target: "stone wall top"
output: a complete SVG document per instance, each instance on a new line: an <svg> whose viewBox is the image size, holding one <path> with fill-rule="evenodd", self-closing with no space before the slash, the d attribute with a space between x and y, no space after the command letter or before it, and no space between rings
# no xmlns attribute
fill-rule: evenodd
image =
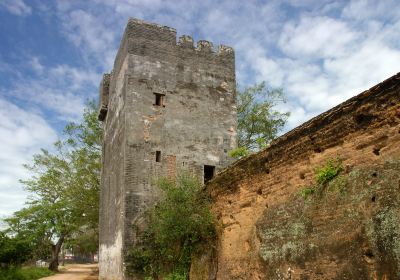
<svg viewBox="0 0 400 280"><path fill-rule="evenodd" d="M214 196L221 192L235 192L239 181L246 177L262 173L268 173L276 167L284 165L289 166L291 162L305 158L310 156L314 153L320 153L329 148L339 145L343 142L345 137L355 132L374 128L375 127L386 125L392 126L398 124L400 117L400 73L397 74L325 112L317 116L274 140L267 148L257 153L239 160L216 176L208 185L208 190L212 192ZM391 118L387 118L388 112Z"/></svg>

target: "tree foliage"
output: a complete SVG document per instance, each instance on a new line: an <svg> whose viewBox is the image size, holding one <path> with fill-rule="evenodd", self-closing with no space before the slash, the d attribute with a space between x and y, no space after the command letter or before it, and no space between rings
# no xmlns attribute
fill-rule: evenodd
<svg viewBox="0 0 400 280"><path fill-rule="evenodd" d="M285 102L283 90L281 89L271 89L267 88L264 82L257 85L244 89L243 91L237 90L236 97L237 102L238 134L238 149L234 150L229 154L234 157L241 157L245 156L251 151L256 151L265 147L274 139L283 128L289 116L288 112L282 113L276 110L276 106Z"/></svg>
<svg viewBox="0 0 400 280"><path fill-rule="evenodd" d="M68 239L65 244L66 248L72 249L74 255L85 258L92 257L97 253L99 240L98 239L98 234L97 229L91 229L85 228L84 232L80 232L75 234Z"/></svg>
<svg viewBox="0 0 400 280"><path fill-rule="evenodd" d="M163 192L163 196L159 203L150 211L150 219L149 226L139 244L132 250L131 255L130 269L134 272L140 272L152 279L158 279L157 277L171 273L166 279L177 279L178 276L185 277L180 279L186 279L190 264L192 254L198 250L200 245L208 242L214 239L215 235L215 231L214 220L210 210L209 202L204 193L202 184L197 179L192 176L186 174L178 177L176 181L168 179L162 179L158 181L158 185Z"/></svg>
<svg viewBox="0 0 400 280"><path fill-rule="evenodd" d="M35 253L37 257L51 251L52 257L49 268L56 271L58 267L58 254L64 241L72 238L82 231L94 228L97 233L100 175L101 137L101 127L96 118L97 113L96 106L90 102L84 112L82 123L69 123L64 130L64 139L56 142L53 151L42 149L41 153L34 155L32 163L24 166L33 174L30 179L21 181L30 195L27 206L6 220L9 226L9 231L19 236L25 236L35 247Z"/></svg>
<svg viewBox="0 0 400 280"><path fill-rule="evenodd" d="M20 236L11 237L6 235L4 232L0 232L0 264L5 264L6 266L13 265L18 265L28 260L31 256L31 246L30 241Z"/></svg>

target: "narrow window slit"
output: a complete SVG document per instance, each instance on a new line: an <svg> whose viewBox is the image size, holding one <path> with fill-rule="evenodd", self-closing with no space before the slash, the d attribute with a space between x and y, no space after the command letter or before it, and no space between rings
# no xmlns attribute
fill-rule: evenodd
<svg viewBox="0 0 400 280"><path fill-rule="evenodd" d="M161 162L161 151L156 151L156 162Z"/></svg>
<svg viewBox="0 0 400 280"><path fill-rule="evenodd" d="M157 106L165 107L164 100L165 102L165 94L155 93L154 92L155 97L155 101L154 105Z"/></svg>

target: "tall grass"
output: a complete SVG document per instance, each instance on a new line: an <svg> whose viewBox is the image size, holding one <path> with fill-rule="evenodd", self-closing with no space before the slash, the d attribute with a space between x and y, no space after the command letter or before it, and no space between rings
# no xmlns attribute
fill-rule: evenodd
<svg viewBox="0 0 400 280"><path fill-rule="evenodd" d="M7 269L0 269L0 280L34 280L39 279L43 277L49 276L54 274L55 273L46 268L28 267L11 267Z"/></svg>

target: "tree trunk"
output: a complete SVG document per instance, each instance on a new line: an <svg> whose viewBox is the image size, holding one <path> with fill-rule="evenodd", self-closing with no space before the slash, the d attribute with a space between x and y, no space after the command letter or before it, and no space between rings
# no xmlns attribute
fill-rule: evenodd
<svg viewBox="0 0 400 280"><path fill-rule="evenodd" d="M58 271L58 266L59 264L58 259L59 253L65 237L65 234L61 234L60 237L55 245L52 245L52 257L49 265L49 269L53 271Z"/></svg>

